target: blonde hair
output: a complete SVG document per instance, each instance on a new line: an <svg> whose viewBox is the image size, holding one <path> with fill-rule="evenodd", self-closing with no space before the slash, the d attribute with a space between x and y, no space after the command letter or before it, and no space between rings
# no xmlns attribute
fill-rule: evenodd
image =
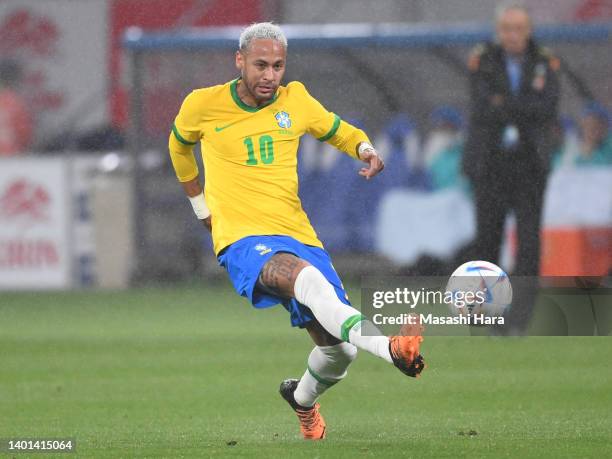
<svg viewBox="0 0 612 459"><path fill-rule="evenodd" d="M277 41L282 44L285 49L287 48L287 40L282 30L278 25L269 22L253 23L244 29L241 34L239 40L239 49L242 51L246 50L249 46L252 40L257 39L271 39Z"/></svg>

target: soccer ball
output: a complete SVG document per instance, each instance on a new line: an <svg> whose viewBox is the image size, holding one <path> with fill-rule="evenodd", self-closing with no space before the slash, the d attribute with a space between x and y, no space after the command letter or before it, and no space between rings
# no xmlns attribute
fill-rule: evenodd
<svg viewBox="0 0 612 459"><path fill-rule="evenodd" d="M512 286L506 273L495 264L485 261L470 261L457 268L450 277L446 287L446 295L450 298L449 307L454 314L459 315L501 317L512 302Z"/></svg>

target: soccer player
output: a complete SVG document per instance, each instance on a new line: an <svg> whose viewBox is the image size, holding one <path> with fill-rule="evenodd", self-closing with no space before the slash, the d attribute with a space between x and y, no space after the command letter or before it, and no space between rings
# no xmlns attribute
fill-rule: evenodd
<svg viewBox="0 0 612 459"><path fill-rule="evenodd" d="M318 397L346 376L348 366L356 356L359 347L393 364L406 375L417 377L425 366L418 349L422 339L420 326L403 326L398 336L384 337L372 323L351 306L340 279L301 206L298 195L297 152L300 137L307 133L332 145L366 164L358 173L369 180L383 170L383 162L362 130L355 128L327 110L297 80L281 87L286 62L287 41L281 29L272 23L257 23L246 28L241 34L235 60L240 77L224 84L196 90L186 97L175 120L169 140L170 155L178 178L190 200L197 216L212 233L214 250L219 262L227 271L236 291L250 300L255 308L264 308L280 303L289 311L292 325L307 330L316 345L308 357L307 369L300 379L289 379L281 382L280 393L296 413L305 439L323 439L326 434L324 421L319 411ZM205 174L205 196L200 185L193 149L197 142L201 143Z"/></svg>

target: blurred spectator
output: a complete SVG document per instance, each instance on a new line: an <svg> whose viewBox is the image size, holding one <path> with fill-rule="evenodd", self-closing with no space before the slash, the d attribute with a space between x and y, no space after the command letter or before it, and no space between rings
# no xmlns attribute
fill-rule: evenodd
<svg viewBox="0 0 612 459"><path fill-rule="evenodd" d="M571 136L568 140L568 134L566 134L564 143L558 154L554 157L554 167L596 166L601 165L612 165L612 136L610 133L610 114L604 107L596 103L590 103L584 109L581 116L579 130L579 135L577 141L572 141Z"/></svg>
<svg viewBox="0 0 612 459"><path fill-rule="evenodd" d="M609 113L603 106L594 103L589 105L584 109L580 122L581 142L579 151L574 160L575 166L592 165L612 165L612 136L609 131L610 119Z"/></svg>
<svg viewBox="0 0 612 459"><path fill-rule="evenodd" d="M430 117L432 129L424 145L424 152L425 166L431 178L432 188L436 190L447 188L466 187L467 183L462 175L460 165L463 152L463 135L462 131L463 121L462 115L456 108L449 106L441 106L433 111Z"/></svg>
<svg viewBox="0 0 612 459"><path fill-rule="evenodd" d="M455 107L444 105L433 110L430 116L430 121L431 129L424 143L423 150L424 161L427 166L431 165L435 160L437 155L446 149L458 143L462 142L463 138L461 130L463 126L463 118L461 113Z"/></svg>
<svg viewBox="0 0 612 459"><path fill-rule="evenodd" d="M431 189L429 178L425 171L420 139L416 123L406 113L398 113L387 121L383 130L374 142L385 159L385 178L382 185L385 191L395 188L408 188L426 191Z"/></svg>
<svg viewBox="0 0 612 459"><path fill-rule="evenodd" d="M384 156L385 162L385 178L381 182L385 189L390 189L400 187L412 187L412 170L414 167L413 163L419 152L418 141L418 135L416 131L416 125L412 119L406 114L400 113L389 119L386 123L381 136L376 140L376 144Z"/></svg>
<svg viewBox="0 0 612 459"><path fill-rule="evenodd" d="M478 46L469 59L471 108L470 127L463 160L463 169L474 186L477 234L475 258L498 263L506 215L513 211L517 220L518 250L515 274L537 276L539 272L540 252L540 230L543 199L550 159L552 129L556 120L559 95L559 83L558 78L559 60L546 49L537 45L531 37L532 28L529 14L523 6L513 5L499 8L496 17L497 42Z"/></svg>
<svg viewBox="0 0 612 459"><path fill-rule="evenodd" d="M14 60L10 59L6 59L0 62L0 156L11 156L20 154L26 152L29 146L32 133L32 120L26 102L19 92L19 87L21 83L22 71L20 65Z"/></svg>

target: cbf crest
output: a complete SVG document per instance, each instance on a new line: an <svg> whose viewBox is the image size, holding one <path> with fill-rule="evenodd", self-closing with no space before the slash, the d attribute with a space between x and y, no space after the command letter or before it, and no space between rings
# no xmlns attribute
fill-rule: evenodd
<svg viewBox="0 0 612 459"><path fill-rule="evenodd" d="M264 255L272 251L273 250L265 245L266 244L259 243L253 248L261 255Z"/></svg>
<svg viewBox="0 0 612 459"><path fill-rule="evenodd" d="M279 126L284 129L288 129L291 127L292 123L289 114L284 111L279 111L281 112L276 113L275 117Z"/></svg>

